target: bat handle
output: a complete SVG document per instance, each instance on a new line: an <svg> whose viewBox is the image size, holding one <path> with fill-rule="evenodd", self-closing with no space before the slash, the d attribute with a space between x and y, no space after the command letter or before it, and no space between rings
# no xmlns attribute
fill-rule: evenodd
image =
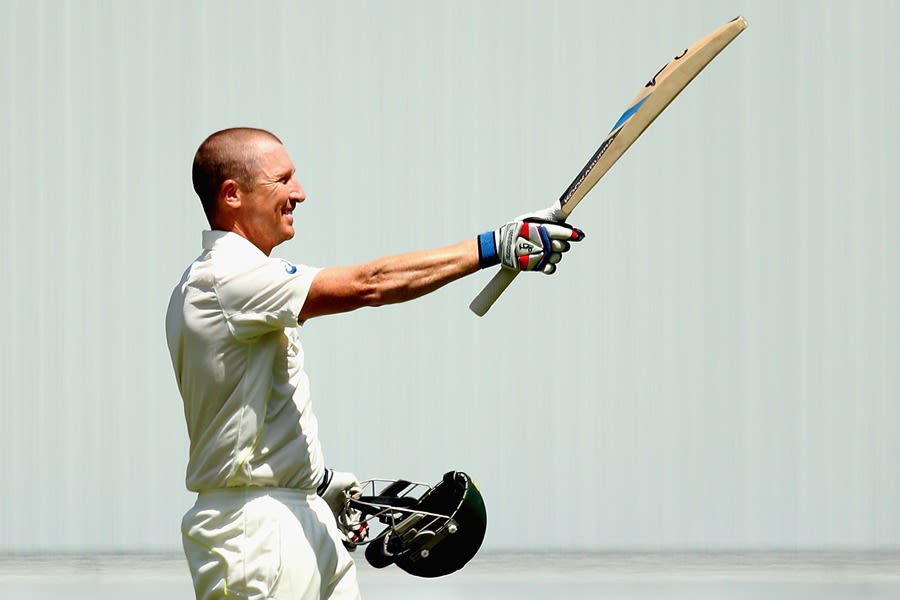
<svg viewBox="0 0 900 600"><path fill-rule="evenodd" d="M500 269L470 304L469 308L478 316L484 316L494 303L518 275L519 271L501 267Z"/></svg>

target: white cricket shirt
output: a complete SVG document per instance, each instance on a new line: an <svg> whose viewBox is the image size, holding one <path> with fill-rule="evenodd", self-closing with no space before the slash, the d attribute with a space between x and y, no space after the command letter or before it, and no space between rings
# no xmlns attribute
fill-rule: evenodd
<svg viewBox="0 0 900 600"><path fill-rule="evenodd" d="M267 256L239 234L221 231L203 231L203 252L189 267L172 293L166 316L166 336L177 382L181 395L191 445L186 477L187 488L194 491L237 486L267 486L314 490L322 479L324 466L316 419L311 406L308 378L303 368L304 357L298 334L298 316L318 269Z"/></svg>

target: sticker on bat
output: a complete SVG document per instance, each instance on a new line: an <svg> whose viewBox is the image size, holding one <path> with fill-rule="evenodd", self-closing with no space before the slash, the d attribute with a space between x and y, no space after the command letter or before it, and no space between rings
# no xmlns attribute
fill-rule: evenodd
<svg viewBox="0 0 900 600"><path fill-rule="evenodd" d="M584 181L619 133L620 129L616 129L602 144L578 175L561 196L559 202L561 208L565 206Z"/></svg>
<svg viewBox="0 0 900 600"><path fill-rule="evenodd" d="M662 67L647 83L644 87L652 87L656 85L656 80L659 75L673 62L679 60L684 57L687 53L689 49L685 49L682 53L674 57L673 61L671 61Z"/></svg>

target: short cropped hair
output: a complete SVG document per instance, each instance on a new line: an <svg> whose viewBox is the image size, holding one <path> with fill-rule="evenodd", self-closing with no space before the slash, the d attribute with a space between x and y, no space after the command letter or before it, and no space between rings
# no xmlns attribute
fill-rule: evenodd
<svg viewBox="0 0 900 600"><path fill-rule="evenodd" d="M259 165L259 152L256 144L251 143L261 138L267 138L281 143L280 139L270 132L262 129L243 127L226 129L213 133L202 142L195 155L192 170L193 187L201 202L205 215L211 224L216 212L217 197L222 184L229 179L234 179L244 190L252 190Z"/></svg>

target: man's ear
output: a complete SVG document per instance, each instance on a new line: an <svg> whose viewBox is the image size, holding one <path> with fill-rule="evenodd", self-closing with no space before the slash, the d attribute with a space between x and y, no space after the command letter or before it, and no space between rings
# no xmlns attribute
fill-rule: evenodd
<svg viewBox="0 0 900 600"><path fill-rule="evenodd" d="M241 203L241 200L239 192L240 188L239 184L233 179L227 179L222 184L220 190L220 197L225 206L232 209L239 208Z"/></svg>

